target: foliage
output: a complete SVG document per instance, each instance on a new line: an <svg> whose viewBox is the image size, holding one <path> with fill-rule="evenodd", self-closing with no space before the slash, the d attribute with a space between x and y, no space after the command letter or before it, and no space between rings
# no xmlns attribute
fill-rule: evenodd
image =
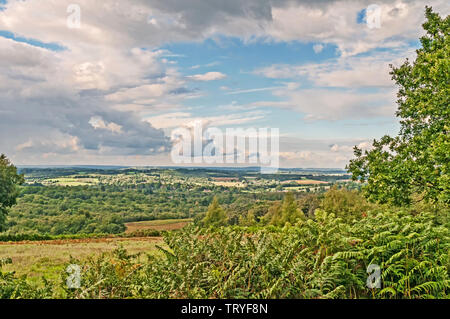
<svg viewBox="0 0 450 319"><path fill-rule="evenodd" d="M393 79L399 87L398 94L398 109L396 114L400 119L401 129L397 137L383 136L380 141L374 140L371 150L362 151L355 146L355 157L348 166L349 171L353 174L353 179L363 181L367 180L368 184L364 189L369 199L383 203L391 203L396 205L411 204L412 194L419 194L422 200L450 204L450 139L449 134L450 112L449 76L450 72L450 16L442 18L427 7L426 12L426 22L422 25L426 33L420 40L422 46L417 52L417 59L411 64L408 59L401 67L392 69Z"/></svg>
<svg viewBox="0 0 450 319"><path fill-rule="evenodd" d="M28 283L25 276L17 278L14 272L3 272L2 267L13 262L9 257L8 259L0 259L0 299L32 299L37 298L42 299L47 298L51 298L53 295L52 289L53 289L52 285L47 281L43 278L43 287L34 287Z"/></svg>
<svg viewBox="0 0 450 319"><path fill-rule="evenodd" d="M31 241L61 240L74 239L82 239L105 238L122 238L145 237L158 237L163 235L164 231L160 231L151 229L142 229L131 232L115 234L101 233L81 234L56 235L33 233L4 234L0 234L0 242L8 242Z"/></svg>
<svg viewBox="0 0 450 319"><path fill-rule="evenodd" d="M336 187L332 187L329 191L324 194L323 198L320 202L319 206L324 210L346 220L359 219L366 215L368 211L373 209L376 207L370 204L359 192L355 191L351 191L344 189L339 189Z"/></svg>
<svg viewBox="0 0 450 319"><path fill-rule="evenodd" d="M254 228L236 227L226 227L211 229L190 227L179 232L165 234L166 247L160 247L161 254L147 256L145 263L136 255L129 255L121 248L113 254L105 254L96 259L92 257L83 267L81 289L69 291L69 296L76 298L447 298L450 286L449 272L450 266L449 252L450 236L448 227L437 223L434 214L424 213L413 216L403 211L369 212L367 217L350 223L332 214L319 209L314 220L300 221L295 226ZM366 270L369 264L377 264L381 267L382 289L370 289L366 287L368 274Z"/></svg>
<svg viewBox="0 0 450 319"><path fill-rule="evenodd" d="M269 224L274 225L281 226L287 223L293 224L300 219L304 220L305 218L304 213L299 209L297 204L292 193L287 193L284 198L281 204L275 203L269 210L268 214L264 217Z"/></svg>
<svg viewBox="0 0 450 319"><path fill-rule="evenodd" d="M223 226L227 224L227 217L225 212L219 203L217 197L214 197L213 201L212 202L209 207L205 217L203 220L203 224L207 226Z"/></svg>
<svg viewBox="0 0 450 319"><path fill-rule="evenodd" d="M7 213L9 208L16 204L16 200L19 194L18 186L24 182L24 176L17 174L17 169L9 160L3 153L0 156L0 232L5 228L5 222Z"/></svg>

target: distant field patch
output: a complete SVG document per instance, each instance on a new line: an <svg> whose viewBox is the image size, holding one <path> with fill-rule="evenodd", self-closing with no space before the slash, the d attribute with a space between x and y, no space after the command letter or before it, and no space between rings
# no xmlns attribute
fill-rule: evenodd
<svg viewBox="0 0 450 319"><path fill-rule="evenodd" d="M329 184L329 182L314 180L308 179L306 180L296 180L296 182L300 185L316 185L325 184Z"/></svg>
<svg viewBox="0 0 450 319"><path fill-rule="evenodd" d="M43 182L44 185L48 185L69 186L79 186L94 185L98 184L99 180L96 178L82 178L64 177L60 177L62 178L48 179L44 181Z"/></svg>
<svg viewBox="0 0 450 319"><path fill-rule="evenodd" d="M149 221L131 222L125 224L126 228L126 233L129 233L140 230L153 230L164 231L181 229L191 222L192 222L192 219L171 219L169 220L155 220Z"/></svg>

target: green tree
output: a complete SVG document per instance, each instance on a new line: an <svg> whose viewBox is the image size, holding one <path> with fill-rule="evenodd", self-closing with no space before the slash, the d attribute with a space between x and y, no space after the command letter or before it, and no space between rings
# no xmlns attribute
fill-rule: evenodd
<svg viewBox="0 0 450 319"><path fill-rule="evenodd" d="M334 185L330 190L325 193L323 198L320 204L320 208L324 210L328 213L332 213L336 216L341 218L347 221L351 221L354 219L359 219L366 215L370 209L374 208L374 204L368 203L366 199L357 191L351 190L351 191L344 189L339 189Z"/></svg>
<svg viewBox="0 0 450 319"><path fill-rule="evenodd" d="M239 225L246 226L252 226L256 224L256 220L254 210L250 209L246 214L240 216L239 219Z"/></svg>
<svg viewBox="0 0 450 319"><path fill-rule="evenodd" d="M303 213L298 207L297 203L292 193L287 193L283 201L282 208L281 206L282 217L281 221L283 224L288 223L293 224L297 222L299 219L305 220L305 217Z"/></svg>
<svg viewBox="0 0 450 319"><path fill-rule="evenodd" d="M24 183L24 176L17 173L17 169L9 160L3 153L0 156L0 231L3 231L5 227L6 217L9 208L16 204L16 200L19 194L18 185Z"/></svg>
<svg viewBox="0 0 450 319"><path fill-rule="evenodd" d="M367 197L373 201L398 205L411 204L413 196L420 201L450 203L450 181L449 177L450 161L450 140L449 136L450 114L449 88L450 78L450 17L442 18L427 6L425 15L427 21L422 25L426 33L420 40L421 48L417 50L417 59L412 63L408 60L398 68L393 67L391 72L392 78L399 87L397 104L398 108L396 115L400 118L401 129L397 137L384 136L379 140L374 140L372 149L363 151L355 146L354 151L356 158L350 161L347 167L353 176L353 180L367 181L367 185L363 189Z"/></svg>
<svg viewBox="0 0 450 319"><path fill-rule="evenodd" d="M270 220L270 224L278 226L282 226L287 223L294 224L300 219L305 219L305 215L303 213L298 207L297 202L296 202L292 193L287 193L284 198L281 204L277 203L270 207L266 219Z"/></svg>
<svg viewBox="0 0 450 319"><path fill-rule="evenodd" d="M227 217L225 212L219 203L217 197L214 197L212 203L209 205L208 210L204 219L203 218L203 222L205 225L212 226L223 226L227 224Z"/></svg>

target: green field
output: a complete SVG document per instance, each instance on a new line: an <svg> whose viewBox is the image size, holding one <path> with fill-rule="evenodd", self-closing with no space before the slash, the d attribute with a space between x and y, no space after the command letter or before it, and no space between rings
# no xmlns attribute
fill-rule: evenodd
<svg viewBox="0 0 450 319"><path fill-rule="evenodd" d="M0 243L0 260L4 258L12 258L12 264L3 266L5 271L15 271L18 276L27 275L30 281L36 284L40 284L40 277L45 276L46 279L57 282L60 278L65 266L69 263L71 257L85 261L89 257L97 256L103 253L110 252L119 247L123 247L131 253L155 253L155 245L162 244L162 239L159 237L149 237L147 238L113 238L91 239L67 240L59 240L19 243Z"/></svg>

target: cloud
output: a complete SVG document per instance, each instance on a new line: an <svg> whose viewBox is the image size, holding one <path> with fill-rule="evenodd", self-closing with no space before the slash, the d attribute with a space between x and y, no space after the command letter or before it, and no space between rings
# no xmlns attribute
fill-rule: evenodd
<svg viewBox="0 0 450 319"><path fill-rule="evenodd" d="M406 57L410 58L411 60L415 58L415 51L412 49L405 49L391 52L379 53L375 56L359 56L343 57L326 61L321 63L312 63L301 65L290 65L276 64L253 71L256 74L275 79L286 79L309 80L314 86L325 87L356 88L375 87L383 88L390 87L395 87L390 75L390 65L398 66L402 64Z"/></svg>
<svg viewBox="0 0 450 319"><path fill-rule="evenodd" d="M313 49L315 53L319 53L323 51L321 50L323 50L325 46L321 44L315 44L313 47Z"/></svg>
<svg viewBox="0 0 450 319"><path fill-rule="evenodd" d="M101 129L108 130L114 133L122 133L122 126L119 125L113 122L106 124L102 118L97 116L98 117L91 117L90 121L89 119L89 124L96 129Z"/></svg>
<svg viewBox="0 0 450 319"><path fill-rule="evenodd" d="M324 139L304 139L293 136L284 136L280 138L280 162L283 167L298 167L321 168L328 167L339 168L343 168L347 165L349 160L353 157L353 146L357 145L360 147L370 143L369 141L362 139L338 139L334 138Z"/></svg>
<svg viewBox="0 0 450 319"><path fill-rule="evenodd" d="M201 121L205 126L216 127L248 124L264 118L267 113L260 111L252 111L250 112L245 112L213 116L195 116L188 112L184 112L166 113L150 117L146 119L153 126L157 128L164 129L180 127L183 127L190 123L193 123Z"/></svg>
<svg viewBox="0 0 450 319"><path fill-rule="evenodd" d="M370 51L375 48L391 48L400 46L412 39L417 39L420 33L420 26L424 19L423 15L424 5L422 1L377 1L380 11L381 28L370 29L367 25L358 22L357 17L360 11L368 7L373 2L369 1L328 1L326 2L319 2L314 6L303 3L292 3L286 6L272 7L272 21L264 30L269 36L279 41L298 41L328 43L336 45L342 56L351 56ZM448 5L443 1L431 1L427 2L436 10L443 12L448 11Z"/></svg>
<svg viewBox="0 0 450 319"><path fill-rule="evenodd" d="M382 117L394 117L396 96L396 87L390 76L391 65L398 66L404 62L405 55L411 59L415 59L415 51L410 49L378 53L375 57L371 55L341 57L319 63L311 63L300 65L293 65L277 64L265 67L254 71L255 74L274 79L288 80L283 88L273 90L272 94L277 97L278 101L263 101L251 103L254 106L269 106L290 109L304 114L304 119L309 121L326 120L370 119Z"/></svg>
<svg viewBox="0 0 450 319"><path fill-rule="evenodd" d="M372 145L370 141L363 141L355 145L342 145L334 144L330 146L330 150L335 153L351 153L349 152L353 153L354 146L356 146L361 149L367 150L371 148Z"/></svg>
<svg viewBox="0 0 450 319"><path fill-rule="evenodd" d="M212 62L207 64L199 65L195 65L190 68L192 69L206 68L209 67L216 66L220 64L220 62L216 61L214 62Z"/></svg>
<svg viewBox="0 0 450 319"><path fill-rule="evenodd" d="M231 0L224 3L220 0L202 1L128 0L106 5L102 3L85 0L77 1L81 9L81 29L70 29L66 27L67 14L66 10L71 1L67 0L56 1L42 0L18 1L10 0L0 14L0 29L12 30L18 34L48 43L62 43L71 50L84 51L89 47L110 48L114 46L133 47L157 47L167 42L198 41L218 35L233 36L250 41L257 39L268 39L274 41L294 41L328 43L335 44L343 55L354 55L374 48L395 46L400 43L417 38L423 18L423 9L424 5L422 1L395 1L381 0L377 2L381 9L381 28L373 30L357 21L358 13L372 3L368 0L358 1L332 1L252 0L247 1ZM432 0L428 3L438 10L449 10L445 0Z"/></svg>
<svg viewBox="0 0 450 319"><path fill-rule="evenodd" d="M327 120L332 121L351 119L358 119L384 117L393 117L395 110L395 90L390 90L373 93L368 93L351 90L334 90L317 88L309 89L294 89L286 87L286 88L273 91L273 95L281 99L281 101L264 101L254 102L249 105L256 107L274 107L292 110L304 114L304 120L309 121Z"/></svg>
<svg viewBox="0 0 450 319"><path fill-rule="evenodd" d="M199 97L202 93L188 87L190 81L209 81L223 79L226 75L220 72L200 73L186 77L170 59L175 54L158 48L168 43L197 42L222 36L237 37L247 42L295 41L317 43L326 47L330 44L336 46L341 59L327 65L275 66L260 72L265 76L283 79L289 74L289 84L282 88L270 89L277 101L258 101L252 106L265 105L291 109L305 114L305 118L312 120L326 119L333 120L387 115L392 113L392 94L384 70L391 57L378 60L360 55L375 49L404 49L409 42L420 34L420 25L423 20L423 3L419 1L379 1L382 11L381 28L372 30L357 22L357 13L368 5L370 1L344 1L239 0L221 1L126 0L112 3L98 1L78 0L81 10L81 29L67 28L67 7L74 1L30 0L26 1L10 0L0 9L0 30L12 31L15 36L27 39L30 44L0 37L0 150L22 160L39 162L42 154L60 154L44 160L50 162L91 161L114 162L113 158L125 164L130 156L145 156L163 152L171 145L162 129L168 125L153 126L157 117L164 113L186 113L185 100ZM241 113L208 116L207 119L228 125L247 123L264 118L264 113ZM429 2L437 11L448 11L447 1L433 0ZM387 89L366 94L350 89L355 87ZM303 78L320 87L306 90L299 84ZM199 117L189 112L188 116L174 116L179 121ZM43 46L36 43L52 43L54 46ZM162 122L171 118L158 118ZM62 48L52 52L52 47Z"/></svg>
<svg viewBox="0 0 450 319"><path fill-rule="evenodd" d="M188 78L197 81L211 81L218 80L226 78L226 75L220 72L208 72L203 74L199 74L188 76L186 77Z"/></svg>
<svg viewBox="0 0 450 319"><path fill-rule="evenodd" d="M269 91L282 88L281 86L274 86L272 87L257 88L251 89L241 90L237 90L225 93L225 94L230 95L242 94L249 93L260 92L265 91ZM229 88L225 89L226 90Z"/></svg>
<svg viewBox="0 0 450 319"><path fill-rule="evenodd" d="M1 149L10 154L28 152L47 153L50 147L54 147L54 153L67 153L68 147L61 147L57 144L43 141L52 141L55 136L64 135L65 139L72 140L76 139L79 146L91 151L99 151L107 147L105 154L135 153L140 154L151 153L151 149L156 149L170 145L163 132L152 127L136 115L115 110L105 98L105 92L121 91L123 87L138 81L125 76L119 79L114 77L118 68L103 68L102 65L109 65L109 61L79 65L71 58L72 52L55 52L8 39L0 38L0 51L3 56L0 63L0 109L2 113L0 120L0 136L7 136L11 138L0 140ZM131 73L143 79L157 70L151 68L146 72L137 71L148 63L146 54L132 49L128 66ZM30 139L33 136L32 146L25 147ZM145 81L157 81L159 72L156 72L156 80L142 80ZM109 59L114 59L114 54L110 54ZM23 145L16 149L14 145Z"/></svg>

